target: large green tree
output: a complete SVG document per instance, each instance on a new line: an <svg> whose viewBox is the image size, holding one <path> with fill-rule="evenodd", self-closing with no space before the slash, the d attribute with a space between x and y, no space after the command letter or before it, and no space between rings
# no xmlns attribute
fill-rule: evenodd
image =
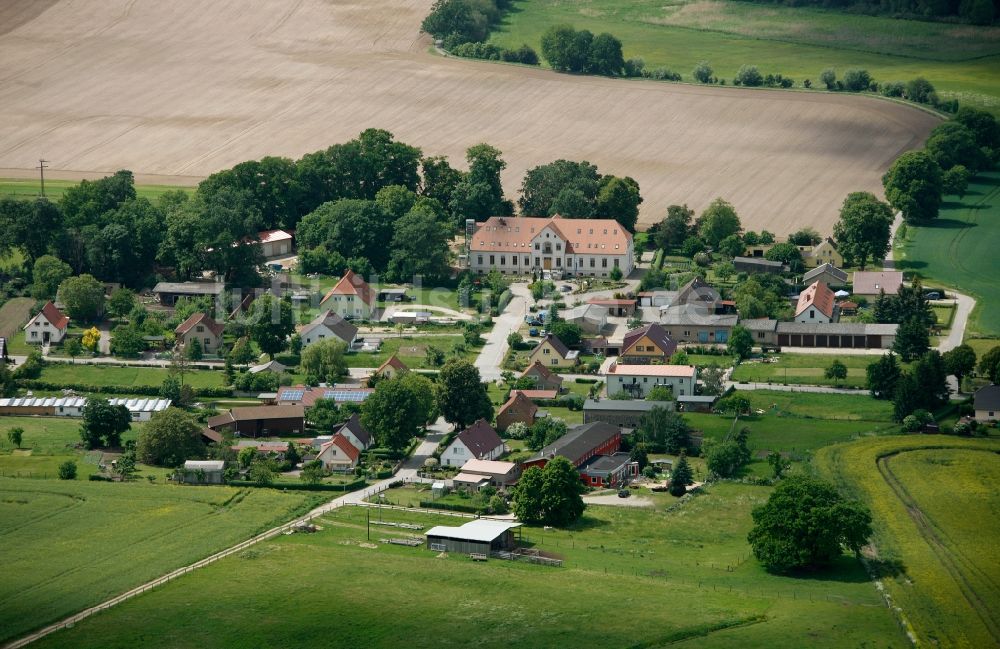
<svg viewBox="0 0 1000 649"><path fill-rule="evenodd" d="M463 228L465 219L471 218L481 222L492 216L503 216L513 214L513 203L504 199L500 173L507 167L500 150L485 143L473 146L467 150L466 159L469 165L469 170L461 181L457 183L449 199L449 208L457 225Z"/></svg>
<svg viewBox="0 0 1000 649"><path fill-rule="evenodd" d="M614 219L630 232L635 232L636 225L639 213L639 205L643 202L638 182L629 176L621 177L610 175L606 175L601 178L600 186L595 201L595 216L602 218Z"/></svg>
<svg viewBox="0 0 1000 649"><path fill-rule="evenodd" d="M44 255L35 260L32 272L32 296L38 299L51 299L55 298L59 285L66 279L72 275L72 270L70 266L55 256L49 255Z"/></svg>
<svg viewBox="0 0 1000 649"><path fill-rule="evenodd" d="M454 424L460 429L464 428L481 418L491 421L493 416L493 407L486 390L486 385L482 382L479 370L470 362L454 358L443 366L438 378L437 397L440 410L446 421Z"/></svg>
<svg viewBox="0 0 1000 649"><path fill-rule="evenodd" d="M834 225L833 234L839 250L848 264L858 264L863 270L869 261L882 259L888 252L894 215L890 206L868 192L853 192L846 197L840 211L840 220Z"/></svg>
<svg viewBox="0 0 1000 649"><path fill-rule="evenodd" d="M390 256L390 247L385 244L393 238L392 218L374 200L342 199L324 204L301 219L297 235L301 246L308 248L322 247L328 252L338 253L345 259L357 256L366 258L375 270L382 271L387 267Z"/></svg>
<svg viewBox="0 0 1000 649"><path fill-rule="evenodd" d="M578 162L561 159L550 163L533 168L527 171L522 182L521 193L518 203L521 213L527 216L547 216L557 213L553 207L561 192L569 190L578 190L586 201L592 203L597 195L601 178L596 166L586 161ZM566 216L589 216L589 214L562 214Z"/></svg>
<svg viewBox="0 0 1000 649"><path fill-rule="evenodd" d="M978 370L979 374L994 383L1000 383L1000 346L994 346L980 358L978 365Z"/></svg>
<svg viewBox="0 0 1000 649"><path fill-rule="evenodd" d="M179 467L188 459L201 456L204 452L204 445L201 439L201 426L194 416L178 408L171 407L161 412L155 413L149 421L142 428L139 435L136 449L138 460L145 464L168 467Z"/></svg>
<svg viewBox="0 0 1000 649"><path fill-rule="evenodd" d="M889 399L893 397L897 383L901 375L901 370L897 358L893 353L889 352L876 361L868 365L866 370L867 380L867 386L872 396L877 399Z"/></svg>
<svg viewBox="0 0 1000 649"><path fill-rule="evenodd" d="M308 346L302 351L300 366L305 373L310 384L315 384L321 382L334 383L348 374L345 358L347 347L343 341L331 338L315 342Z"/></svg>
<svg viewBox="0 0 1000 649"><path fill-rule="evenodd" d="M858 555L872 533L872 515L863 504L843 498L832 485L808 476L792 476L779 484L773 491L766 504L756 507L751 514L755 525L747 536L755 557L770 571L782 573L800 570L812 570L826 567L846 550Z"/></svg>
<svg viewBox="0 0 1000 649"><path fill-rule="evenodd" d="M709 246L716 247L722 240L731 235L738 234L741 229L741 224L738 216L733 206L721 198L717 198L706 208L698 218L695 225L699 235Z"/></svg>
<svg viewBox="0 0 1000 649"><path fill-rule="evenodd" d="M287 347L289 337L294 331L294 315L290 299L279 299L269 294L264 294L255 300L251 305L247 319L247 330L250 337L257 345L263 353L268 354L271 359Z"/></svg>
<svg viewBox="0 0 1000 649"><path fill-rule="evenodd" d="M83 411L83 417L80 430L81 439L88 448L101 447L116 447L120 445L122 434L131 428L131 416L127 408L123 405L111 405L107 399L91 397L87 399Z"/></svg>
<svg viewBox="0 0 1000 649"><path fill-rule="evenodd" d="M451 237L450 229L430 210L417 207L395 222L391 248L391 256L388 268L388 275L390 279L401 282L413 282L415 276L420 276L427 282L434 283L446 278L450 273L449 257L450 253L448 245Z"/></svg>
<svg viewBox="0 0 1000 649"><path fill-rule="evenodd" d="M695 213L686 205L672 205L668 207L666 216L656 227L655 240L657 247L667 250L680 246L691 233L691 224Z"/></svg>
<svg viewBox="0 0 1000 649"><path fill-rule="evenodd" d="M732 355L737 357L742 360L747 358L751 355L753 346L753 339L752 335L748 329L741 325L735 325L732 330L727 344L728 350Z"/></svg>
<svg viewBox="0 0 1000 649"><path fill-rule="evenodd" d="M545 524L562 527L574 522L581 516L585 508L582 495L584 489L578 471L566 457L558 456L546 463L545 468L531 467L525 471L512 491L515 515L524 522Z"/></svg>
<svg viewBox="0 0 1000 649"><path fill-rule="evenodd" d="M691 427L681 414L664 407L657 406L653 408L643 416L635 434L636 442L644 444L653 451L674 454L691 447Z"/></svg>
<svg viewBox="0 0 1000 649"><path fill-rule="evenodd" d="M678 457L675 464L672 469L669 488L669 492L676 497L682 497L687 491L687 487L693 483L693 474L684 451L682 451Z"/></svg>
<svg viewBox="0 0 1000 649"><path fill-rule="evenodd" d="M911 317L901 322L897 331L892 348L900 357L903 362L909 362L920 356L929 349L929 333L926 325L917 318Z"/></svg>
<svg viewBox="0 0 1000 649"><path fill-rule="evenodd" d="M433 414L434 408L432 386L428 378L412 373L406 373L401 376L378 382L373 393L362 403L361 422L375 437L376 442L379 446L396 450L404 448L426 423Z"/></svg>
<svg viewBox="0 0 1000 649"><path fill-rule="evenodd" d="M942 355L946 371L950 374L955 376L960 390L961 390L962 380L975 369L977 358L975 350L970 346L966 344L962 344L946 352Z"/></svg>
<svg viewBox="0 0 1000 649"><path fill-rule="evenodd" d="M887 199L890 205L901 212L908 222L917 222L926 221L937 217L942 200L942 170L936 161L925 151L910 151L901 155L893 164L882 179Z"/></svg>
<svg viewBox="0 0 1000 649"><path fill-rule="evenodd" d="M99 281L89 274L85 274L80 276L67 278L59 285L58 292L59 299L65 306L69 316L79 322L94 322L103 314L105 299L104 287Z"/></svg>
<svg viewBox="0 0 1000 649"><path fill-rule="evenodd" d="M956 166L960 165L965 167L974 173L988 166L988 159L977 143L973 132L963 124L953 119L940 124L933 129L925 144L926 151L942 170L947 171Z"/></svg>

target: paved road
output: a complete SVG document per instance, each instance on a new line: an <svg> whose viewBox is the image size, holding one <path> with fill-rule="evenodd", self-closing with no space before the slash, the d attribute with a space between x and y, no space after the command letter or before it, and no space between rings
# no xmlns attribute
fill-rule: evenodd
<svg viewBox="0 0 1000 649"><path fill-rule="evenodd" d="M501 365L508 348L507 338L509 334L518 330L528 312L528 305L534 302L525 283L515 283L510 286L513 297L504 311L495 319L493 328L486 337L486 343L475 361L475 365L479 370L482 380L487 381L495 381L501 378Z"/></svg>
<svg viewBox="0 0 1000 649"><path fill-rule="evenodd" d="M956 307L952 322L951 328L948 335L940 339L938 350L943 353L952 349L962 344L969 317L976 303L972 297L958 293L951 292L957 297L955 301Z"/></svg>

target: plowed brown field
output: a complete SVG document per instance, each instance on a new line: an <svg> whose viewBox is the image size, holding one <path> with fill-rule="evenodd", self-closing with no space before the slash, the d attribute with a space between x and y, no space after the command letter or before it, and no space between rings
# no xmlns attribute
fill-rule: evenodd
<svg viewBox="0 0 1000 649"><path fill-rule="evenodd" d="M938 119L915 109L865 97L694 86L559 75L544 70L452 59L434 55L418 26L433 0L212 0L8 0L0 4L0 177L28 173L45 156L56 178L130 168L144 181L188 182L235 163L269 154L294 157L353 137L366 127L387 128L402 140L462 163L465 148L484 140L502 149L509 166L504 179L508 194L515 195L525 169L559 158L591 160L604 172L631 175L641 183L644 223L660 218L668 204L685 202L698 210L718 195L734 203L746 226L784 233L808 224L828 233L844 195L853 190L880 190L880 176L899 152L919 145Z"/></svg>

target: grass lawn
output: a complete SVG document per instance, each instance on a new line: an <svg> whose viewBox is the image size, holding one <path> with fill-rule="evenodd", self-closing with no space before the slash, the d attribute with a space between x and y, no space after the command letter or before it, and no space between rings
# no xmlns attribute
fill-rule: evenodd
<svg viewBox="0 0 1000 649"><path fill-rule="evenodd" d="M25 338L22 328L30 317L35 300L25 297L8 299L0 308L0 336L7 339L9 355L26 355L30 346L25 342Z"/></svg>
<svg viewBox="0 0 1000 649"><path fill-rule="evenodd" d="M452 350L459 344L464 345L463 337L458 335L424 336L414 337L404 335L400 337L387 337L383 339L380 351L376 353L364 352L352 353L345 356L345 360L348 367L378 367L395 353L409 368L438 369L427 363L426 354L427 346L433 346L444 352L447 360L451 355ZM466 346L466 350L462 353L462 357L467 360L473 361L479 352L480 347L470 347Z"/></svg>
<svg viewBox="0 0 1000 649"><path fill-rule="evenodd" d="M13 196L21 198L32 198L40 195L40 183L38 179L18 179L0 178L0 196ZM137 185L135 187L137 196L155 200L168 191L173 191L177 190L191 193L195 192L195 187L160 185ZM78 185L79 181L47 179L45 183L46 196L57 201L67 189Z"/></svg>
<svg viewBox="0 0 1000 649"><path fill-rule="evenodd" d="M1000 546L993 542L1000 530L996 513L1000 505L1000 443L995 439L973 440L942 436L876 438L830 447L817 452L816 463L820 473L857 493L872 509L876 529L875 546L885 566L885 583L894 601L909 619L919 645L983 647L996 645L1000 639L996 620L1000 619Z"/></svg>
<svg viewBox="0 0 1000 649"><path fill-rule="evenodd" d="M589 646L800 647L805 637L812 647L862 646L903 647L907 644L857 562L845 556L831 572L800 579L769 575L748 555L749 510L767 497L768 488L720 484L676 510L664 509L675 500L656 494L656 509L592 507L571 530L523 529L523 537L543 551L561 556L566 565L556 568L493 560L478 564L461 555L442 556L424 549L382 544L380 538L419 535L416 531L373 525L368 543L367 510L345 507L317 520L323 529L317 534L282 537L207 567L41 641L39 647L313 646L319 636L332 645L366 647L564 647L585 637ZM382 520L430 525L459 525L468 519L386 510ZM325 597L313 596L320 583Z"/></svg>
<svg viewBox="0 0 1000 649"><path fill-rule="evenodd" d="M987 353L995 347L1000 346L1000 339L994 338L989 339L981 338L965 338L963 343L972 347L975 351L977 355L977 358Z"/></svg>
<svg viewBox="0 0 1000 649"><path fill-rule="evenodd" d="M895 249L898 267L923 276L925 286L935 281L973 296L978 300L965 333L971 337L977 335L1000 336L1000 258L995 252L1000 246L1000 173L995 172L982 175L972 182L964 199L950 197L943 205L938 218L928 226L908 226L903 244Z"/></svg>
<svg viewBox="0 0 1000 649"><path fill-rule="evenodd" d="M136 366L92 365L57 363L48 363L42 371L41 380L57 383L81 383L102 386L160 386L169 373L169 369L163 368ZM224 387L224 373L220 370L192 370L184 373L184 382L196 388Z"/></svg>
<svg viewBox="0 0 1000 649"><path fill-rule="evenodd" d="M778 362L761 363L752 360L741 363L732 373L732 380L738 382L774 383L781 384L804 384L864 388L866 384L866 367L879 358L875 355L850 355L804 354L784 353L770 357ZM840 360L848 369L847 379L841 380L827 379L824 374L826 369L835 360Z"/></svg>
<svg viewBox="0 0 1000 649"><path fill-rule="evenodd" d="M818 87L820 72L831 66L841 75L849 68L866 68L877 81L905 81L922 75L933 83L942 96L1000 113L1000 28L892 19L811 8L798 8L714 0L680 0L671 4L649 0L580 0L572 3L559 0L516 0L501 28L490 39L499 45L516 48L525 42L541 54L541 34L552 25L567 23L596 33L608 31L622 41L625 57L643 57L647 68L667 67L682 74L686 82L692 80L691 72L699 61L708 61L718 77L731 81L742 64L756 64L763 74L778 73L794 79L798 88L807 77Z"/></svg>
<svg viewBox="0 0 1000 649"><path fill-rule="evenodd" d="M4 537L0 557L4 566L4 579L0 581L0 641L11 639L219 550L289 518L313 499L300 492L285 493L266 489L236 489L224 487L191 487L135 483L121 484L0 478L0 528Z"/></svg>

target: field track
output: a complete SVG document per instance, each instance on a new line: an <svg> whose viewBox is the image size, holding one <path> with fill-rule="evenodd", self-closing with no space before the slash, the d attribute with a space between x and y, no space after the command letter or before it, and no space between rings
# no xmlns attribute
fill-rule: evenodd
<svg viewBox="0 0 1000 649"><path fill-rule="evenodd" d="M997 645L1000 646L1000 624L990 609L988 598L981 596L967 577L965 573L975 573L975 578L996 586L991 576L981 570L964 556L947 537L947 533L938 527L922 510L919 505L892 471L891 460L906 451L898 451L880 456L877 460L877 467L883 479L906 509L921 537L927 544L941 565L953 579L970 609L974 610Z"/></svg>
<svg viewBox="0 0 1000 649"><path fill-rule="evenodd" d="M80 178L128 167L141 183L190 184L220 168L269 154L295 157L350 138L367 127L387 128L402 140L462 164L465 148L485 140L504 151L508 166L504 180L508 194L515 196L525 169L559 158L588 159L605 172L631 175L639 181L645 198L642 222L659 220L669 203L686 203L699 210L718 195L734 203L747 227L785 233L808 224L828 233L845 194L859 190L880 191L880 175L900 152L920 145L938 118L916 109L866 97L695 86L560 75L544 70L444 58L430 53L430 41L418 31L432 0L376 0L364 3L326 2L322 0L240 0L156 2L152 0L11 0L0 4L0 177L31 175L41 156L49 161L51 177Z"/></svg>

